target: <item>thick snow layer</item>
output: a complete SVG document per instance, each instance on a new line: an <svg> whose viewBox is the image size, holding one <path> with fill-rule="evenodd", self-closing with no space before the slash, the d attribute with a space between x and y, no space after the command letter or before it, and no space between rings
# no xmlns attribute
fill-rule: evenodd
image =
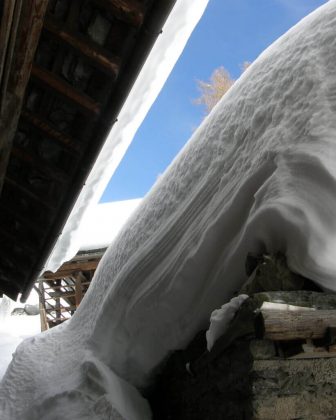
<svg viewBox="0 0 336 420"><path fill-rule="evenodd" d="M80 247L80 230L87 222L91 208L97 204L114 172L119 164L139 127L159 93L186 44L194 28L204 12L209 0L177 0L175 5L137 79L118 117L118 121L114 124L103 148L77 200L63 231L59 237L48 261L42 271L48 270L55 271L65 261L69 260L76 254Z"/></svg>
<svg viewBox="0 0 336 420"><path fill-rule="evenodd" d="M148 384L153 370L171 350L184 347L199 329L207 328L211 312L230 299L246 280L243 263L248 252L284 252L293 270L315 281L326 289L336 290L336 64L336 0L333 0L306 18L263 53L235 84L216 107L139 207L102 259L90 289L73 318L61 326L21 344L3 380L0 392L1 415L5 419L22 419L61 418L119 418L116 412L128 420L149 418L148 406L131 385L142 386ZM81 410L88 414L81 417Z"/></svg>
<svg viewBox="0 0 336 420"><path fill-rule="evenodd" d="M39 315L31 316L24 315L12 316L10 315L14 308L23 307L25 305L19 304L5 296L0 299L0 380L1 380L12 358L12 355L19 344L25 339L37 334L41 331L40 319ZM30 300L30 304L35 304L36 300L34 296Z"/></svg>
<svg viewBox="0 0 336 420"><path fill-rule="evenodd" d="M116 237L128 219L140 204L141 199L134 199L115 202L99 204L90 208L85 224L82 224L78 233L78 242L80 245L80 250L89 250L108 247Z"/></svg>

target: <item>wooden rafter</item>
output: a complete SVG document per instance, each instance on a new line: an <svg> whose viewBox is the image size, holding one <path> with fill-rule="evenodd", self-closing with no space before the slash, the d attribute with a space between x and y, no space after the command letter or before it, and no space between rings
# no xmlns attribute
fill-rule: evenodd
<svg viewBox="0 0 336 420"><path fill-rule="evenodd" d="M44 86L72 102L84 111L90 115L99 115L100 111L100 104L95 101L88 96L80 92L74 88L68 83L63 80L52 73L46 70L35 64L32 69L32 76L37 79L44 84Z"/></svg>
<svg viewBox="0 0 336 420"><path fill-rule="evenodd" d="M95 0L95 3L112 12L119 19L137 28L143 23L145 14L144 6L139 1L135 0Z"/></svg>
<svg viewBox="0 0 336 420"><path fill-rule="evenodd" d="M121 61L119 57L113 56L98 45L89 40L89 39L78 34L75 35L65 30L59 25L49 19L44 23L44 28L59 39L79 52L97 66L109 74L112 74L115 78L119 71Z"/></svg>
<svg viewBox="0 0 336 420"><path fill-rule="evenodd" d="M69 151L73 151L78 152L81 150L81 146L76 140L57 130L48 122L42 118L26 110L22 110L21 114L21 118L25 121L32 125L32 126L43 134L47 137L52 139L66 146Z"/></svg>

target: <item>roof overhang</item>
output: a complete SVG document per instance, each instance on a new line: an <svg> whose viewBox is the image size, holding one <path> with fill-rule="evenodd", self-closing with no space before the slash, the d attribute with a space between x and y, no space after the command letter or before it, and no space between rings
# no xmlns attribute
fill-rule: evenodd
<svg viewBox="0 0 336 420"><path fill-rule="evenodd" d="M121 132L127 131L132 107L126 104L139 100L140 90L134 86L136 79L139 86L149 68L140 71L176 0L75 0L70 2L63 0L8 0L3 3L0 42L8 49L2 79L2 101L14 104L5 106L1 121L1 160L0 179L3 185L0 201L0 292L14 299L21 293L23 302L28 295L35 280L43 269L46 261L62 231L66 232L59 239L51 260L60 264L67 258L71 248L69 241L90 203L97 202L103 189L126 150L135 132L155 98L207 4L207 0L180 0L175 7L184 9L183 23L179 21L177 12L170 22L168 33L160 36L161 61L167 62L162 75L155 74L153 64L160 68L157 50L151 64L153 84L144 87L150 94L144 106L134 114L135 123L125 139L118 138ZM77 199L77 203L68 223L63 227ZM172 34L182 32L182 40ZM91 171L96 160L95 170Z"/></svg>

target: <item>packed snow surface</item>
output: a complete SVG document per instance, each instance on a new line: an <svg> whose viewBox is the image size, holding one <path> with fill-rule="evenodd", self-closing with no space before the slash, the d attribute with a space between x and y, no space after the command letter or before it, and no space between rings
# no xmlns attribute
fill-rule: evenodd
<svg viewBox="0 0 336 420"><path fill-rule="evenodd" d="M245 281L244 262L248 252L284 252L292 270L314 280L327 290L336 290L336 19L336 1L333 0L306 18L263 53L226 94L142 203L107 252L97 270L93 283L74 317L67 323L21 344L3 380L0 395L3 419L98 419L119 418L144 420L151 417L148 405L135 388L147 385L154 369L171 350L184 347L199 330L208 327L211 312L230 299Z"/></svg>

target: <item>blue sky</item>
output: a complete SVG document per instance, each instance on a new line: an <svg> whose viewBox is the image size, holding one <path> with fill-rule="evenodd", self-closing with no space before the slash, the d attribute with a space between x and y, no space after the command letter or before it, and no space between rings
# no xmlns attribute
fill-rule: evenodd
<svg viewBox="0 0 336 420"><path fill-rule="evenodd" d="M254 61L262 51L303 17L327 1L325 0L210 0L206 11L191 37L184 51L161 92L135 137L125 156L108 185L101 202L115 201L143 197L190 137L204 117L204 109L200 106L194 105L192 100L198 97L197 80L208 80L215 68L223 66L228 70L233 78L239 77L243 61Z"/></svg>

